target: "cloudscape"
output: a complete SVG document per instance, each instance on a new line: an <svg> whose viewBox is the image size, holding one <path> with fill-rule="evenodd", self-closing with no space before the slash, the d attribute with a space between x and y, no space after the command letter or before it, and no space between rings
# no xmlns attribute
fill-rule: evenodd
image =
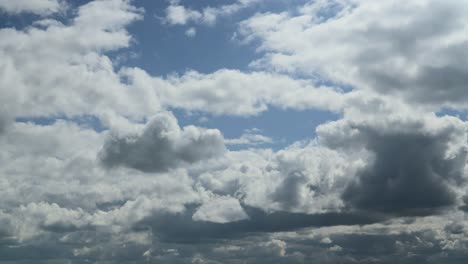
<svg viewBox="0 0 468 264"><path fill-rule="evenodd" d="M233 264L261 263L376 264L467 264L468 255L468 0L294 0L0 0L0 263L79 264L83 263L122 264L156 263Z"/></svg>

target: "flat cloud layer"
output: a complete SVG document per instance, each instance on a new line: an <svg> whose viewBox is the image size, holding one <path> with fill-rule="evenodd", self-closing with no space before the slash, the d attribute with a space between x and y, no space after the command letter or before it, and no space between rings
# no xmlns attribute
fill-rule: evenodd
<svg viewBox="0 0 468 264"><path fill-rule="evenodd" d="M168 1L161 27L211 25L199 32L214 30L216 23L238 23L231 41L258 49L247 70L221 68L211 73L187 69L164 76L155 75L137 66L116 63L118 55L126 55L138 40L130 24L148 23L152 10L134 0L96 0L80 5L64 1L0 1L0 10L12 18L27 18L33 22L25 27L1 27L0 32L0 140L0 263L392 263L466 263L468 248L467 124L462 115L467 103L466 74L467 13L465 1L414 0L404 4L387 1L317 0L291 4L281 12L281 3L267 12L248 13L257 5L268 8L269 2L245 0L210 7L184 6L184 1ZM206 118L235 116L247 119L267 112L269 108L330 111L337 115L337 119L318 125L308 139L280 148L266 148L279 142L256 129L246 129L239 138L225 138L221 131L202 121L194 125L179 125L175 112L182 111L188 115L202 113Z"/></svg>

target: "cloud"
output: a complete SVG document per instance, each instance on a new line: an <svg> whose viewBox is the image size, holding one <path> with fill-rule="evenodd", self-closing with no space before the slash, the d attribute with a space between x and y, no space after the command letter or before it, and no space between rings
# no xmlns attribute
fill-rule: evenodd
<svg viewBox="0 0 468 264"><path fill-rule="evenodd" d="M217 130L211 129L203 129L193 126L188 126L181 129L178 124L176 118L171 114L167 113L163 113L155 116L148 122L142 132L138 134L122 135L111 135L106 141L100 154L101 161L108 167L113 167L121 165L149 172L167 171L168 169L173 168L185 163L189 164L220 155L225 151L222 134Z"/></svg>
<svg viewBox="0 0 468 264"><path fill-rule="evenodd" d="M185 31L185 35L188 37L192 38L195 37L197 32L195 28L192 27L190 28L189 29Z"/></svg>
<svg viewBox="0 0 468 264"><path fill-rule="evenodd" d="M221 241L228 239L243 238L253 234L271 233L298 230L302 228L347 225L351 226L370 224L386 220L378 215L362 215L350 213L334 213L312 214L281 212L282 211L268 213L258 208L243 205L243 210L248 217L235 221L226 222L202 221L194 221L193 216L197 209L189 207L183 213L177 214L157 214L148 217L142 220L138 225L145 226L151 226L151 230L164 242L171 243L208 243L215 239Z"/></svg>
<svg viewBox="0 0 468 264"><path fill-rule="evenodd" d="M273 139L269 137L259 134L257 129L247 129L249 130L245 130L243 134L238 138L229 139L225 139L225 143L228 145L248 145L253 146L273 143Z"/></svg>
<svg viewBox="0 0 468 264"><path fill-rule="evenodd" d="M9 13L13 14L26 13L31 13L43 16L65 10L67 6L65 2L61 0L36 0L38 1L18 0L13 1L5 0L0 0L0 10Z"/></svg>
<svg viewBox="0 0 468 264"><path fill-rule="evenodd" d="M268 109L268 104L282 108L303 109L323 109L338 111L343 107L344 99L343 92L332 87L322 86L317 87L310 81L293 79L288 76L265 72L255 72L247 73L236 70L222 69L212 73L204 74L193 71L189 71L182 75L173 75L166 78L151 76L143 70L136 68L122 69L122 74L127 78L132 86L145 90L150 87L156 90L163 107L181 108L186 110L207 112L217 115L233 115L246 116L258 114Z"/></svg>
<svg viewBox="0 0 468 264"><path fill-rule="evenodd" d="M56 20L43 17L61 11L32 11L41 1L28 5L27 17L36 20L25 28L0 28L0 191L0 262L15 263L111 262L116 263L381 263L465 263L467 258L467 123L458 117L432 113L444 106L462 107L466 99L462 84L464 71L465 21L463 2L411 1L405 6L371 1L310 1L289 12L258 14L240 24L240 30L247 41L259 40L259 59L250 65L263 70L220 69L209 74L190 70L165 76L154 76L139 68L117 66L116 59L136 41L127 26L143 17L145 11L124 0L98 0L84 4ZM324 109L338 114L337 120L320 125L314 136L279 150L262 148L273 141L256 130L246 130L239 138L224 139L219 130L180 125L170 110L202 112L206 115L234 115L247 117L260 114L271 106L283 109ZM171 6L177 7L173 24L213 23L221 16L231 15L257 2L247 0L194 11L173 0ZM235 151L226 149L225 144L243 144L250 147ZM102 129L81 120L89 118L101 123Z"/></svg>
<svg viewBox="0 0 468 264"><path fill-rule="evenodd" d="M132 38L124 27L142 17L142 10L131 5L128 1L107 0L105 1L94 1L81 6L76 11L76 16L70 18L70 22L66 24L51 19L35 21L33 25L23 29L5 28L0 29L0 38L4 40L0 45L0 53L3 59L0 63L0 86L2 110L11 119L23 116L64 116L71 117L83 115L94 115L102 118L124 116L135 119L139 119L153 114L159 109L156 95L150 90L140 90L136 87L130 88L123 83L120 76L115 70L111 60L104 53L121 49L130 46Z"/></svg>
<svg viewBox="0 0 468 264"><path fill-rule="evenodd" d="M248 218L247 214L245 213L237 199L230 197L215 197L204 203L197 209L197 211L193 214L192 219L195 221L206 221L216 223L226 223L238 221L243 220Z"/></svg>
<svg viewBox="0 0 468 264"><path fill-rule="evenodd" d="M438 109L442 106L466 108L466 80L468 64L457 59L466 56L468 41L465 33L468 18L465 1L444 1L425 0L411 2L404 6L396 5L392 2L358 1L321 1L308 3L299 9L299 14L283 12L258 14L242 22L239 31L248 40L259 40L258 48L264 56L251 64L253 67L320 76L325 79L347 83L358 89L374 90L382 94L398 95L411 102L433 106Z"/></svg>
<svg viewBox="0 0 468 264"><path fill-rule="evenodd" d="M243 9L247 8L260 1L258 0L238 0L231 4L222 5L214 7L208 6L199 11L184 6L179 3L179 1L171 1L171 3L166 9L165 23L166 22L171 25L184 25L190 23L202 23L206 24L211 25L215 23L219 17L224 17L233 15L237 13Z"/></svg>
<svg viewBox="0 0 468 264"><path fill-rule="evenodd" d="M404 107L390 102L382 106L386 110L363 114L355 109L345 112L345 118L318 127L319 140L330 147L348 151L352 155L359 156L359 153L368 153L361 156L368 160L365 167L357 171L357 178L348 185L342 196L343 200L351 207L359 209L405 215L434 213L443 207L456 205L454 188L465 183L464 167L467 161L466 124L457 118L448 116L437 117L433 114L426 114L415 112L404 112Z"/></svg>

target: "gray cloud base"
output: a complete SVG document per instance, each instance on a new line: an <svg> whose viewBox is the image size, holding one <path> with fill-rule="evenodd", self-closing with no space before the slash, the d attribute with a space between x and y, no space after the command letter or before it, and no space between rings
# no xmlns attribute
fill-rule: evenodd
<svg viewBox="0 0 468 264"><path fill-rule="evenodd" d="M202 129L192 126L180 128L175 117L170 114L161 114L152 118L145 127L140 135L124 135L122 136L112 135L107 139L99 156L104 165L111 167L122 165L148 172L161 172L181 165L184 163L193 163L202 160L218 156L225 151L224 142L221 133L217 130L212 130Z"/></svg>

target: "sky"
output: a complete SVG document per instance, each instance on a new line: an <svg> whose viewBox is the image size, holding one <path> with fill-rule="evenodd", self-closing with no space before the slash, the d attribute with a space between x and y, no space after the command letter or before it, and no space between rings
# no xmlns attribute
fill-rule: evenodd
<svg viewBox="0 0 468 264"><path fill-rule="evenodd" d="M0 263L113 263L196 263L223 264L276 263L463 264L468 257L468 1L411 0L407 1L327 0L0 0L0 245Z"/></svg>

